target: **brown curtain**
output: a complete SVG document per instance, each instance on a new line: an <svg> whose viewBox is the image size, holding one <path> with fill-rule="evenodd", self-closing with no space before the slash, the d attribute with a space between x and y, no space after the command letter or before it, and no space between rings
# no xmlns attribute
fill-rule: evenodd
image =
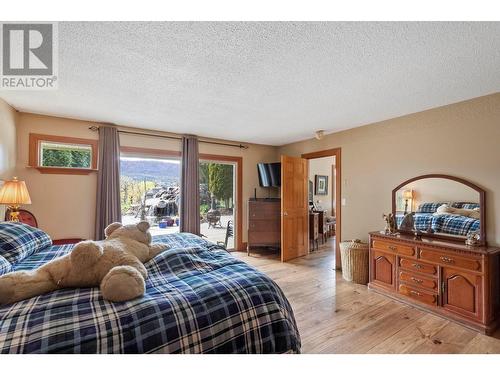
<svg viewBox="0 0 500 375"><path fill-rule="evenodd" d="M97 193L95 234L96 240L100 240L104 239L104 229L111 223L121 221L120 182L120 146L118 130L114 127L104 126L99 126L99 141Z"/></svg>
<svg viewBox="0 0 500 375"><path fill-rule="evenodd" d="M198 140L196 136L185 135L182 139L182 161L181 184L180 228L180 232L187 232L200 235L200 214L199 181L199 161Z"/></svg>

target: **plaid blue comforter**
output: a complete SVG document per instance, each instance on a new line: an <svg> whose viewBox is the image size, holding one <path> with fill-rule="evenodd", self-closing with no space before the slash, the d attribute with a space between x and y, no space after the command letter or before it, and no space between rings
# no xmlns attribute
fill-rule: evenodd
<svg viewBox="0 0 500 375"><path fill-rule="evenodd" d="M415 228L421 231L426 231L430 228L437 233L465 236L469 233L480 229L480 221L481 220L458 215L434 215L431 213L414 213L414 224ZM400 225L404 215L397 215L396 219L398 226Z"/></svg>
<svg viewBox="0 0 500 375"><path fill-rule="evenodd" d="M61 290L10 305L0 307L0 353L266 353L300 352L300 338L291 307L280 289L270 278L211 243L190 234L173 234L155 237L154 241L168 244L172 247L145 264L149 272L146 294L141 298L126 302L114 303L104 301L98 288L86 288ZM49 247L30 256L13 267L14 271L35 269L50 260L68 253L73 245Z"/></svg>

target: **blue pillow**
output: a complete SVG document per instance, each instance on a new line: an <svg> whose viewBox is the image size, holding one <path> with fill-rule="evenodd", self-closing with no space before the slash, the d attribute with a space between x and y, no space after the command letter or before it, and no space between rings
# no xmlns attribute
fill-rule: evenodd
<svg viewBox="0 0 500 375"><path fill-rule="evenodd" d="M10 263L2 256L0 254L0 276L9 272L11 272L10 271L12 267Z"/></svg>
<svg viewBox="0 0 500 375"><path fill-rule="evenodd" d="M52 245L52 241L48 234L47 234L41 230L19 222L0 222L0 255L8 261L12 266L29 256Z"/></svg>

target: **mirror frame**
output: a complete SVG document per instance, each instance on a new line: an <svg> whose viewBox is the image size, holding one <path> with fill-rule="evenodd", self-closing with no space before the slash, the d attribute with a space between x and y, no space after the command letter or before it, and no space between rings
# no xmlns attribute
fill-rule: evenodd
<svg viewBox="0 0 500 375"><path fill-rule="evenodd" d="M430 178L441 178L451 180L466 185L479 193L480 215L480 237L479 246L487 246L486 235L486 219L485 190L473 183L464 179L458 177L442 174L425 174L427 175L422 175L411 178L403 182L392 190L392 211L393 215L396 215L396 192L409 183L419 180ZM443 235L432 233L421 232L422 237L435 238L449 240L459 242L463 242L466 240L457 236L447 235Z"/></svg>

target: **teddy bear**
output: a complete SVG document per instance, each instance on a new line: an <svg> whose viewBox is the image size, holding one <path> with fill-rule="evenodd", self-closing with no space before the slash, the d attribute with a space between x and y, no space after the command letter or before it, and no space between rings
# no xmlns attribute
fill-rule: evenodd
<svg viewBox="0 0 500 375"><path fill-rule="evenodd" d="M76 244L71 253L51 261L32 271L21 271L9 273L0 277L0 305L12 303L63 288L94 287L99 286L104 299L114 302L127 301L142 296L145 291L145 280L147 276L147 270L143 264L168 248L165 244L151 244L152 238L149 230L150 224L144 220L137 224L129 225L123 225L117 222L109 225L105 230L105 241L84 241Z"/></svg>

